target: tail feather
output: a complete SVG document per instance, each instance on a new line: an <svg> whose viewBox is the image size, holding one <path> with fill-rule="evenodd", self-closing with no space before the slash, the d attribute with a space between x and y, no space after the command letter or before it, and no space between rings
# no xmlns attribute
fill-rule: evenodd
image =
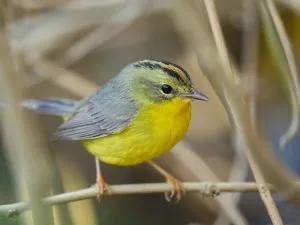
<svg viewBox="0 0 300 225"><path fill-rule="evenodd" d="M63 116L71 114L75 108L78 103L78 101L69 99L53 98L48 98L50 99L30 99L23 102L22 105L24 107L35 111L41 114L52 115L59 116Z"/></svg>

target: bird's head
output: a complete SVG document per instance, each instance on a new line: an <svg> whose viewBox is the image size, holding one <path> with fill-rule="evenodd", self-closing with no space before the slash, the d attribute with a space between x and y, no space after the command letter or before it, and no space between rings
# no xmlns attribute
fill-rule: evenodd
<svg viewBox="0 0 300 225"><path fill-rule="evenodd" d="M166 61L146 60L142 60L133 63L127 66L122 72L124 78L130 80L130 84L133 96L132 97L136 100L141 103L161 103L169 101L173 99L181 99L185 101L190 101L193 99L205 101L209 100L204 94L195 89L192 82L190 77L186 71L181 67L175 64Z"/></svg>

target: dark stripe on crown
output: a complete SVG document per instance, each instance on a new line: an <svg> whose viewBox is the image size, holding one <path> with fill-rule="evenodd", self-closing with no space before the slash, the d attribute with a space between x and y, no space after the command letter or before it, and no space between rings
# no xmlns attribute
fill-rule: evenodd
<svg viewBox="0 0 300 225"><path fill-rule="evenodd" d="M162 69L161 65L160 64L152 63L151 63L147 61L142 61L140 62L139 62L135 64L134 65L135 68L139 68L143 67L144 68L148 68L153 70L154 69Z"/></svg>
<svg viewBox="0 0 300 225"><path fill-rule="evenodd" d="M176 64L172 63L168 61L161 60L160 62L161 62L167 65L171 65L178 68L179 69L183 72L188 79L189 80L191 81L191 79L189 75L185 69L184 69L180 66Z"/></svg>
<svg viewBox="0 0 300 225"><path fill-rule="evenodd" d="M164 67L160 65L159 62L162 63L168 66L169 65L173 66L177 68L183 72L189 81L191 80L190 77L186 71L181 67L177 65L167 61L159 61L153 60L153 62L146 61L142 61L135 64L134 65L135 68L148 68L152 70L157 69L159 69L163 71L169 75L182 82L184 82L184 81L180 75L175 71L169 68ZM154 63L157 62L158 62L158 63Z"/></svg>
<svg viewBox="0 0 300 225"><path fill-rule="evenodd" d="M184 82L184 80L179 76L177 72L171 69L162 67L162 70L169 75L182 82Z"/></svg>

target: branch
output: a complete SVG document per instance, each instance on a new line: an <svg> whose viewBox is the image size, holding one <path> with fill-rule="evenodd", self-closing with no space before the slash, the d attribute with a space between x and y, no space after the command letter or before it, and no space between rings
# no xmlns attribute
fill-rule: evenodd
<svg viewBox="0 0 300 225"><path fill-rule="evenodd" d="M258 192L258 185L253 182L216 182L218 183L210 182L187 182L183 184L184 189L188 192L201 192L205 196L214 196L218 195L223 192ZM170 191L171 187L168 183L151 183L149 184L135 184L113 185L110 186L111 193L105 195L114 195L137 194L163 193L169 191ZM76 191L60 194L45 198L42 201L43 204L48 205L55 205L88 199L95 197L97 191L95 187L91 187L89 188L83 189ZM26 202L19 202L11 204L4 205L0 205L0 216L12 216L20 214L20 213L31 209L31 206ZM274 191L274 187L272 185L268 185L270 190ZM296 184L300 185L300 182Z"/></svg>
<svg viewBox="0 0 300 225"><path fill-rule="evenodd" d="M299 129L300 125L299 107L300 93L299 79L296 62L295 58L293 54L292 45L289 40L285 27L273 0L268 0L263 3L262 1L260 5L262 14L265 10L269 14L273 22L274 27L277 33L279 40L279 42L282 46L282 52L279 53L284 56L286 63L284 63L286 68L283 74L289 80L288 85L290 92L290 99L292 108L292 112L291 123L286 133L282 135L279 141L280 147L282 148L295 136Z"/></svg>
<svg viewBox="0 0 300 225"><path fill-rule="evenodd" d="M172 168L171 173L181 175L177 178L181 178L191 180L218 183L222 181L214 172L212 169L216 169L210 167L200 155L196 153L196 150L192 148L190 144L184 141L181 141L165 156L158 158L159 162L161 158L168 167ZM224 214L231 224L248 225L244 217L236 205L225 196L227 195L223 195L217 196L214 199L218 204L224 212ZM216 214L218 214L219 210L216 204L212 204L213 201L202 201L202 203ZM199 200L203 200L203 196L200 192L197 196ZM170 167L173 165L180 165L180 167ZM246 165L248 163L243 163ZM232 181L234 182L238 180Z"/></svg>
<svg viewBox="0 0 300 225"><path fill-rule="evenodd" d="M22 96L24 92L23 86L25 79L22 69L13 56L6 26L11 17L10 13L12 9L1 1L0 6L0 20L4 22L0 26L0 94L5 106L1 111L3 118L2 128L3 128L4 151L9 167L12 172L14 182L14 190L17 195L17 198L21 198L23 193L27 194L32 207L32 222L29 224L40 224L49 225L54 224L54 219L51 210L40 203L40 199L48 193L49 188L52 175L52 170L51 163L45 149L40 130L34 117L22 110L19 104L22 100ZM22 224L27 224L27 220L23 219ZM21 191L21 187L25 188ZM17 71L17 64L19 67Z"/></svg>
<svg viewBox="0 0 300 225"><path fill-rule="evenodd" d="M268 182L272 183L280 193L282 198L288 199L295 205L300 205L300 187L294 182L298 177L286 168L276 157L273 153L269 143L263 138L261 134L253 125L250 118L249 109L233 81L227 78L229 77L223 75L225 71L218 61L219 57L215 49L211 39L207 34L203 28L203 21L198 19L198 12L195 11L195 7L193 3L182 4L179 0L173 2L173 9L171 15L177 28L188 43L195 49L199 65L203 71L207 74L207 78L221 101L228 114L228 118L240 136L247 155L251 155L256 162L264 177L268 178ZM233 68L234 73L238 72Z"/></svg>
<svg viewBox="0 0 300 225"><path fill-rule="evenodd" d="M59 57L57 61L66 66L73 64L78 61L92 51L109 40L116 36L131 25L135 21L143 14L145 17L145 13L149 13L149 1L138 1L126 1L125 6L121 10L117 11L105 21L105 24L101 26L96 28L89 34L85 36L69 48Z"/></svg>
<svg viewBox="0 0 300 225"><path fill-rule="evenodd" d="M231 63L222 32L218 17L216 8L213 0L203 0L204 4L206 8L208 15L208 19L210 23L212 30L213 37L216 44L216 48L219 54L221 65L227 76L228 76L229 80L238 81L238 78L232 69ZM260 186L259 191L260 195L265 206L269 214L272 221L275 225L279 225L283 224L281 218L274 202L272 198L271 194L266 185L265 179L255 159L251 153L246 150L245 152L249 163L256 181ZM237 132L238 138L240 138L239 132Z"/></svg>

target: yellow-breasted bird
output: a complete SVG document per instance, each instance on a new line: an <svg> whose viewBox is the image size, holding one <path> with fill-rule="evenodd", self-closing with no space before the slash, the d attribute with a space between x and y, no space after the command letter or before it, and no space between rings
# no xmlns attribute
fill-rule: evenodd
<svg viewBox="0 0 300 225"><path fill-rule="evenodd" d="M165 177L167 182L173 186L170 198L176 195L179 200L183 188L180 181L150 160L170 150L187 132L191 117L191 100L195 99L205 101L209 100L206 96L195 89L189 75L183 68L170 62L151 60L141 60L128 65L117 75L85 99L78 101L57 98L25 101L22 105L41 113L62 116L65 120L57 129L54 139L80 141L84 146L96 159L98 197L102 195L104 191L109 189L101 173L98 159L109 164L121 166L129 166L147 162Z"/></svg>

